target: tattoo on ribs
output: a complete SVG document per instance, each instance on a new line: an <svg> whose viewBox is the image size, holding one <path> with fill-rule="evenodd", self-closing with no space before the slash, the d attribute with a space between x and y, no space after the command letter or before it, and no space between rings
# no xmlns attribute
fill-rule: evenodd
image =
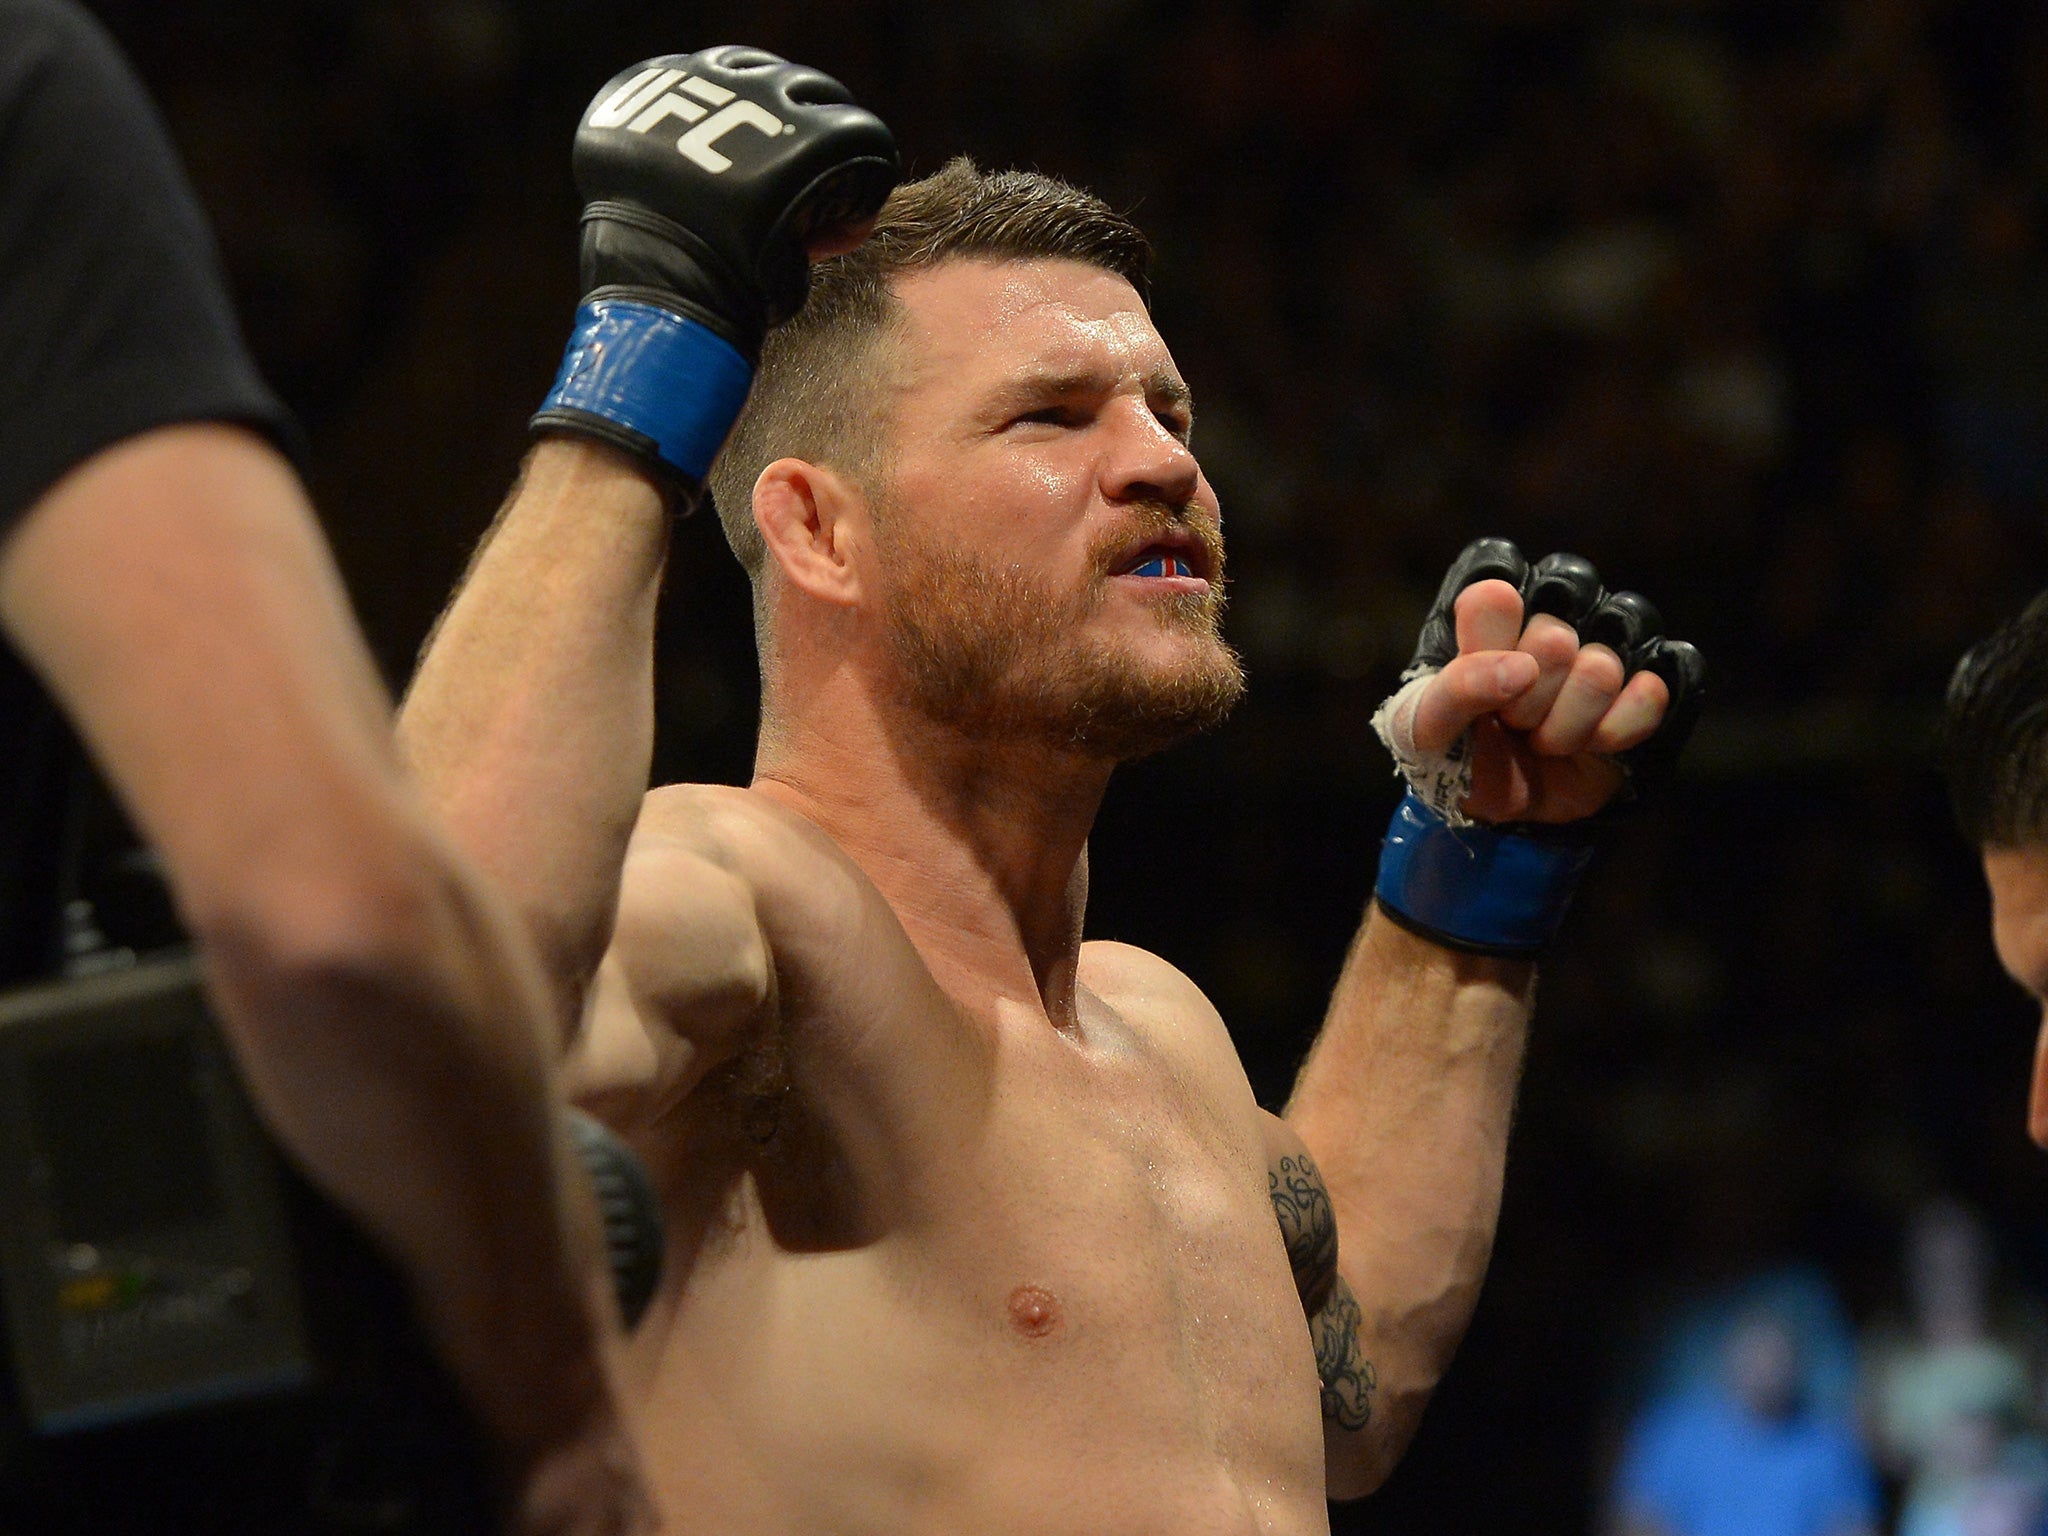
<svg viewBox="0 0 2048 1536"><path fill-rule="evenodd" d="M1364 1358L1358 1332L1363 1317L1353 1292L1341 1277L1336 1280L1328 1301L1311 1322L1318 1372L1322 1384L1321 1401L1324 1419L1346 1431L1362 1430L1371 1418L1371 1395L1378 1382L1374 1365Z"/></svg>

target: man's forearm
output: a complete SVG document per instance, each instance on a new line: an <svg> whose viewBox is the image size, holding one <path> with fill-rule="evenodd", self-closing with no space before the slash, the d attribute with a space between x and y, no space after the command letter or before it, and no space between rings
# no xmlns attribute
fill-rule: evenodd
<svg viewBox="0 0 2048 1536"><path fill-rule="evenodd" d="M1461 955L1422 940L1373 910L1352 948L1321 1032L1297 1082L1284 1116L1307 1143L1327 1182L1337 1216L1340 1270L1358 1299L1361 1352L1377 1376L1371 1422L1355 1436L1332 1435L1332 1495L1352 1497L1377 1487L1401 1455L1469 1322L1488 1263L1500 1206L1508 1133L1524 1050L1533 979L1531 965Z"/></svg>
<svg viewBox="0 0 2048 1536"><path fill-rule="evenodd" d="M80 727L145 837L163 857L180 910L205 955L224 1027L264 1117L313 1178L371 1229L400 1263L444 1353L502 1447L517 1458L605 1434L606 1407L596 1394L607 1316L590 1203L565 1159L550 1081L553 1051L541 981L512 921L432 830L391 749L386 700L294 475L273 450L233 428L171 427L109 449L58 484L0 548L0 621Z"/></svg>
<svg viewBox="0 0 2048 1536"><path fill-rule="evenodd" d="M653 643L656 600L667 548L668 514L651 482L622 456L585 440L554 438L537 445L516 488L427 646L401 710L399 741L426 794L465 850L505 891L541 948L560 1025L572 1025L613 923L621 860L647 784L653 738Z"/></svg>
<svg viewBox="0 0 2048 1536"><path fill-rule="evenodd" d="M265 920L214 920L199 934L212 992L258 1106L300 1163L403 1262L423 1319L501 1448L517 1458L544 1448L604 1401L603 1352L609 1346L605 1272L583 1174L563 1135L548 1059L532 1026L543 1006L538 976L522 962L510 920L460 868L427 857L363 882L350 930L323 945L275 932Z"/></svg>

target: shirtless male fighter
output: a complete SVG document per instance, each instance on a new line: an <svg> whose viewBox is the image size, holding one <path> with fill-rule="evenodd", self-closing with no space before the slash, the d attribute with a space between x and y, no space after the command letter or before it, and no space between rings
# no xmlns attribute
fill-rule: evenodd
<svg viewBox="0 0 2048 1536"><path fill-rule="evenodd" d="M677 1526L728 1533L1308 1533L1328 1530L1325 1497L1369 1492L1398 1458L1469 1317L1490 1251L1534 969L1587 846L1463 821L1575 823L1601 810L1697 675L1691 650L1656 640L1653 613L1569 556L1528 567L1499 540L1473 546L1450 577L1388 726L1418 781L1388 845L1378 911L1365 922L1284 1122L1259 1109L1216 1010L1179 970L1128 945L1082 942L1089 830L1114 764L1222 720L1243 682L1223 640L1219 505L1190 450L1191 396L1146 310L1144 236L1102 203L1050 178L954 165L894 192L866 244L803 273L802 247L871 212L895 173L887 132L817 73L732 48L649 61L602 90L577 137L587 301L522 479L429 646L404 711L401 739L443 812L521 906L554 973L574 1090L656 1168L671 1226L667 1279L634 1341L642 1449ZM648 793L653 615L672 513L688 509L721 441L712 482L729 537L753 579L765 698L756 776L748 789L676 784Z"/></svg>

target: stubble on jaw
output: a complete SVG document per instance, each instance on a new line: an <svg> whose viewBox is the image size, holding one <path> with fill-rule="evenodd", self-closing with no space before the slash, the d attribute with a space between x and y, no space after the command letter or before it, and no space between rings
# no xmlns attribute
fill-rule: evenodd
<svg viewBox="0 0 2048 1536"><path fill-rule="evenodd" d="M1139 506L1091 549L1089 583L1079 591L1063 593L1019 566L995 565L909 534L899 517L888 515L878 528L890 577L886 615L904 703L929 720L993 744L1026 741L1113 762L1141 757L1222 723L1245 691L1242 659L1221 639L1220 624L1224 606L1222 542L1215 532L1163 506ZM1152 599L1158 626L1191 642L1185 658L1170 666L1145 664L1127 646L1078 640L1082 625L1107 601L1114 562L1137 541L1170 532L1193 533L1205 546L1211 586L1207 593L1166 593Z"/></svg>

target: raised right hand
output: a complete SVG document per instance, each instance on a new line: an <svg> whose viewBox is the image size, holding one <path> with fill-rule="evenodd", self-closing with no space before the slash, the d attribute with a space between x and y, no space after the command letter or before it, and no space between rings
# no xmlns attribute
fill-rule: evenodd
<svg viewBox="0 0 2048 1536"><path fill-rule="evenodd" d="M585 293L556 387L534 419L535 429L587 433L635 455L693 493L742 406L765 331L800 308L808 288L808 257L840 249L875 214L902 170L889 129L830 76L757 49L731 45L648 60L613 78L590 103L576 136L572 163L585 199L581 264Z"/></svg>

